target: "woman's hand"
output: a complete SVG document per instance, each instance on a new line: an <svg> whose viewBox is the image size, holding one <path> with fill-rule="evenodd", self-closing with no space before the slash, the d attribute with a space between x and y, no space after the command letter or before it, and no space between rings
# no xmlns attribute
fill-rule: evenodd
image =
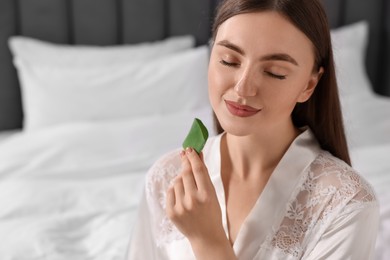
<svg viewBox="0 0 390 260"><path fill-rule="evenodd" d="M176 226L189 240L195 254L198 259L235 259L234 253L224 231L222 223L222 215L214 187L209 176L208 171L202 159L202 154L199 156L193 149L189 148L181 152L182 166L182 173L178 175L174 181L174 185L168 189L166 211L167 215Z"/></svg>

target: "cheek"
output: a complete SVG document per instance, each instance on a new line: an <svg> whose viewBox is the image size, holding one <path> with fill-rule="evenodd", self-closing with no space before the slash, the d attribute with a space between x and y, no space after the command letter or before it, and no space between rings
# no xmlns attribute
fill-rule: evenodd
<svg viewBox="0 0 390 260"><path fill-rule="evenodd" d="M281 83L277 86L271 86L270 84L268 88L263 88L261 92L262 97L264 104L268 107L272 107L272 110L278 113L286 113L293 110L300 97L300 94L303 88L302 85L304 83L295 81L290 81L285 83Z"/></svg>
<svg viewBox="0 0 390 260"><path fill-rule="evenodd" d="M208 84L209 96L211 104L214 105L218 102L225 92L229 89L230 83L229 84L230 79L228 74L223 72L223 70L218 66L217 62L213 61L215 62L210 62L208 72Z"/></svg>

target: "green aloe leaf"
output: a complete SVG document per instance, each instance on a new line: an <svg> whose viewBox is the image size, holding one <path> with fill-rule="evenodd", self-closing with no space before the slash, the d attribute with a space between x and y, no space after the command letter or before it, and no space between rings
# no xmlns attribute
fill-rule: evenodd
<svg viewBox="0 0 390 260"><path fill-rule="evenodd" d="M195 118L192 125L190 130L182 145L184 149L188 148L189 147L193 148L199 154L202 150L208 138L208 131L200 119L196 118Z"/></svg>

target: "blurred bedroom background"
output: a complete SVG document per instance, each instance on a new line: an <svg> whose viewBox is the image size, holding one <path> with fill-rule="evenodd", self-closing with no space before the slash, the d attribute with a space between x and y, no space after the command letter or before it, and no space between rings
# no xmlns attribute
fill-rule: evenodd
<svg viewBox="0 0 390 260"><path fill-rule="evenodd" d="M153 162L164 153L179 147L195 116L202 119L213 136L212 112L207 98L207 71L211 22L218 0L0 0L0 259L124 259L146 173ZM390 137L390 0L323 0L332 30L332 37L340 94L353 166L373 185L381 205L381 225L376 247L376 260L390 259Z"/></svg>

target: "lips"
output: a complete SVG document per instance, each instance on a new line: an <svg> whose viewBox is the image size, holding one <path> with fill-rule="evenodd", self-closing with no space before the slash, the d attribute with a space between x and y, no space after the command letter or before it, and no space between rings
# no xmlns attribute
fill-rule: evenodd
<svg viewBox="0 0 390 260"><path fill-rule="evenodd" d="M240 104L236 102L232 101L225 100L225 103L230 113L236 116L243 117L247 117L252 116L262 110L249 106Z"/></svg>

